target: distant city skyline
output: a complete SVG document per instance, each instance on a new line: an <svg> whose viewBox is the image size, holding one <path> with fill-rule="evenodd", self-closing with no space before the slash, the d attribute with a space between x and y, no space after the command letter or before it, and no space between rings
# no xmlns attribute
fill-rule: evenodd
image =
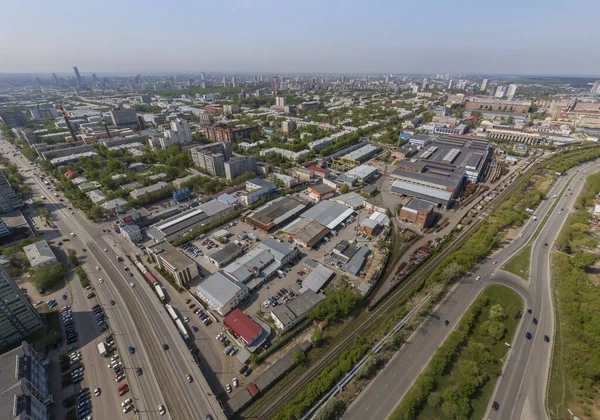
<svg viewBox="0 0 600 420"><path fill-rule="evenodd" d="M8 42L0 43L0 73L41 73L72 74L72 66L77 66L83 74L149 74L213 72L242 73L444 73L510 75L563 75L600 76L600 55L595 54L600 27L595 21L600 13L600 2L580 0L568 3L555 0L522 2L513 0L494 3L483 3L472 0L450 3L438 1L416 2L407 0L370 2L309 0L301 3L283 4L273 1L238 0L231 3L197 2L182 0L168 4L132 0L125 3L111 0L101 3L85 3L67 0L55 4L37 0L25 7L18 2L8 2L2 6L3 24L0 28L0 37Z"/></svg>

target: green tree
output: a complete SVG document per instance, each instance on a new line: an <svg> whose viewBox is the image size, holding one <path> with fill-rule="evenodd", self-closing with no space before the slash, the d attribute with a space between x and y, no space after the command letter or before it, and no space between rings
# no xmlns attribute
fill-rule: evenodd
<svg viewBox="0 0 600 420"><path fill-rule="evenodd" d="M571 264L576 268L583 270L585 270L589 267L593 265L598 259L596 255L588 252L582 252L574 255L574 256L571 260Z"/></svg>
<svg viewBox="0 0 600 420"><path fill-rule="evenodd" d="M56 263L46 267L40 268L34 271L31 277L32 282L37 288L50 289L57 287L64 278L66 273L65 266L61 263Z"/></svg>
<svg viewBox="0 0 600 420"><path fill-rule="evenodd" d="M73 265L75 266L79 265L79 261L77 257L77 252L73 249L69 249L68 252L68 262Z"/></svg>
<svg viewBox="0 0 600 420"><path fill-rule="evenodd" d="M300 365L305 363L307 360L307 354L299 349L295 349L292 355L293 359L293 360L296 365Z"/></svg>
<svg viewBox="0 0 600 420"><path fill-rule="evenodd" d="M312 345L315 347L321 347L324 343L324 338L322 332L322 330L318 328L315 328L314 332L311 338Z"/></svg>
<svg viewBox="0 0 600 420"><path fill-rule="evenodd" d="M346 184L344 184L340 189L340 193L343 194L345 194L349 192L350 190L349 186Z"/></svg>
<svg viewBox="0 0 600 420"><path fill-rule="evenodd" d="M481 333L490 337L497 341L501 339L504 335L506 329L504 325L500 322L495 320L487 320L483 322L480 328Z"/></svg>
<svg viewBox="0 0 600 420"><path fill-rule="evenodd" d="M506 318L506 314L504 309L500 304L496 304L491 307L489 311L489 319L499 321L503 320Z"/></svg>

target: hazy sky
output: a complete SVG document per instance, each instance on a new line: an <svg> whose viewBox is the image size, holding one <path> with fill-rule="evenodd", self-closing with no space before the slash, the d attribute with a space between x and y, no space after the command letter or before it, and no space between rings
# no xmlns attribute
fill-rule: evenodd
<svg viewBox="0 0 600 420"><path fill-rule="evenodd" d="M27 1L0 0L0 72L70 72L76 64L82 73L230 71L234 72L299 72L488 73L600 75L600 0L499 0L494 2L467 0L361 0L304 0L300 1L244 0L217 1L197 0L91 0Z"/></svg>

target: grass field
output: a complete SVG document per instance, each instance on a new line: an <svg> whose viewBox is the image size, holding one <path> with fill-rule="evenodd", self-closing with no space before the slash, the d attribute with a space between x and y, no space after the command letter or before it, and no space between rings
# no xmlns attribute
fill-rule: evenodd
<svg viewBox="0 0 600 420"><path fill-rule="evenodd" d="M443 395L446 390L455 388L461 377L457 367L470 362L463 350L472 342L478 342L485 343L491 353L497 361L495 368L499 371L502 365L501 361L507 352L504 342L511 342L520 320L512 315L502 321L506 328L505 335L494 343L490 342L489 338L481 333L480 326L489 319L489 312L491 307L498 304L505 308L515 308L522 309L523 303L521 296L512 290L504 286L494 285L485 289L478 299L488 299L488 303L481 312L466 343L461 348L447 371L443 376L436 378L435 392ZM489 379L476 393L474 397L470 399L471 411L469 418L476 419L483 418L496 382L497 376L495 372L481 372L488 375ZM449 418L442 410L441 403L435 406L428 401L418 418L422 420L443 419ZM507 313L512 312L507 309Z"/></svg>
<svg viewBox="0 0 600 420"><path fill-rule="evenodd" d="M528 281L529 277L530 258L531 254L532 247L531 243L526 246L520 251L516 254L505 264L502 267L503 270L510 272Z"/></svg>

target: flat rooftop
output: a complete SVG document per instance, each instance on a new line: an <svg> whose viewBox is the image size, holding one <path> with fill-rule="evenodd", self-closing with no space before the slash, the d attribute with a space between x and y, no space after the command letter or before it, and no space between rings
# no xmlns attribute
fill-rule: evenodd
<svg viewBox="0 0 600 420"><path fill-rule="evenodd" d="M300 213L307 207L308 203L300 198L288 195L269 202L256 211L247 216L250 222L254 221L258 224L266 227L269 229L278 225L293 216Z"/></svg>
<svg viewBox="0 0 600 420"><path fill-rule="evenodd" d="M165 241L151 247L154 254L161 257L167 261L171 265L178 269L180 268L182 269L196 263L194 261L184 255L181 251Z"/></svg>
<svg viewBox="0 0 600 420"><path fill-rule="evenodd" d="M305 218L298 218L283 228L283 232L305 243L308 247L312 247L331 231L328 228L313 220Z"/></svg>
<svg viewBox="0 0 600 420"><path fill-rule="evenodd" d="M336 227L353 213L353 210L342 204L327 200L320 202L303 214L304 218L313 220L330 229L334 229Z"/></svg>

